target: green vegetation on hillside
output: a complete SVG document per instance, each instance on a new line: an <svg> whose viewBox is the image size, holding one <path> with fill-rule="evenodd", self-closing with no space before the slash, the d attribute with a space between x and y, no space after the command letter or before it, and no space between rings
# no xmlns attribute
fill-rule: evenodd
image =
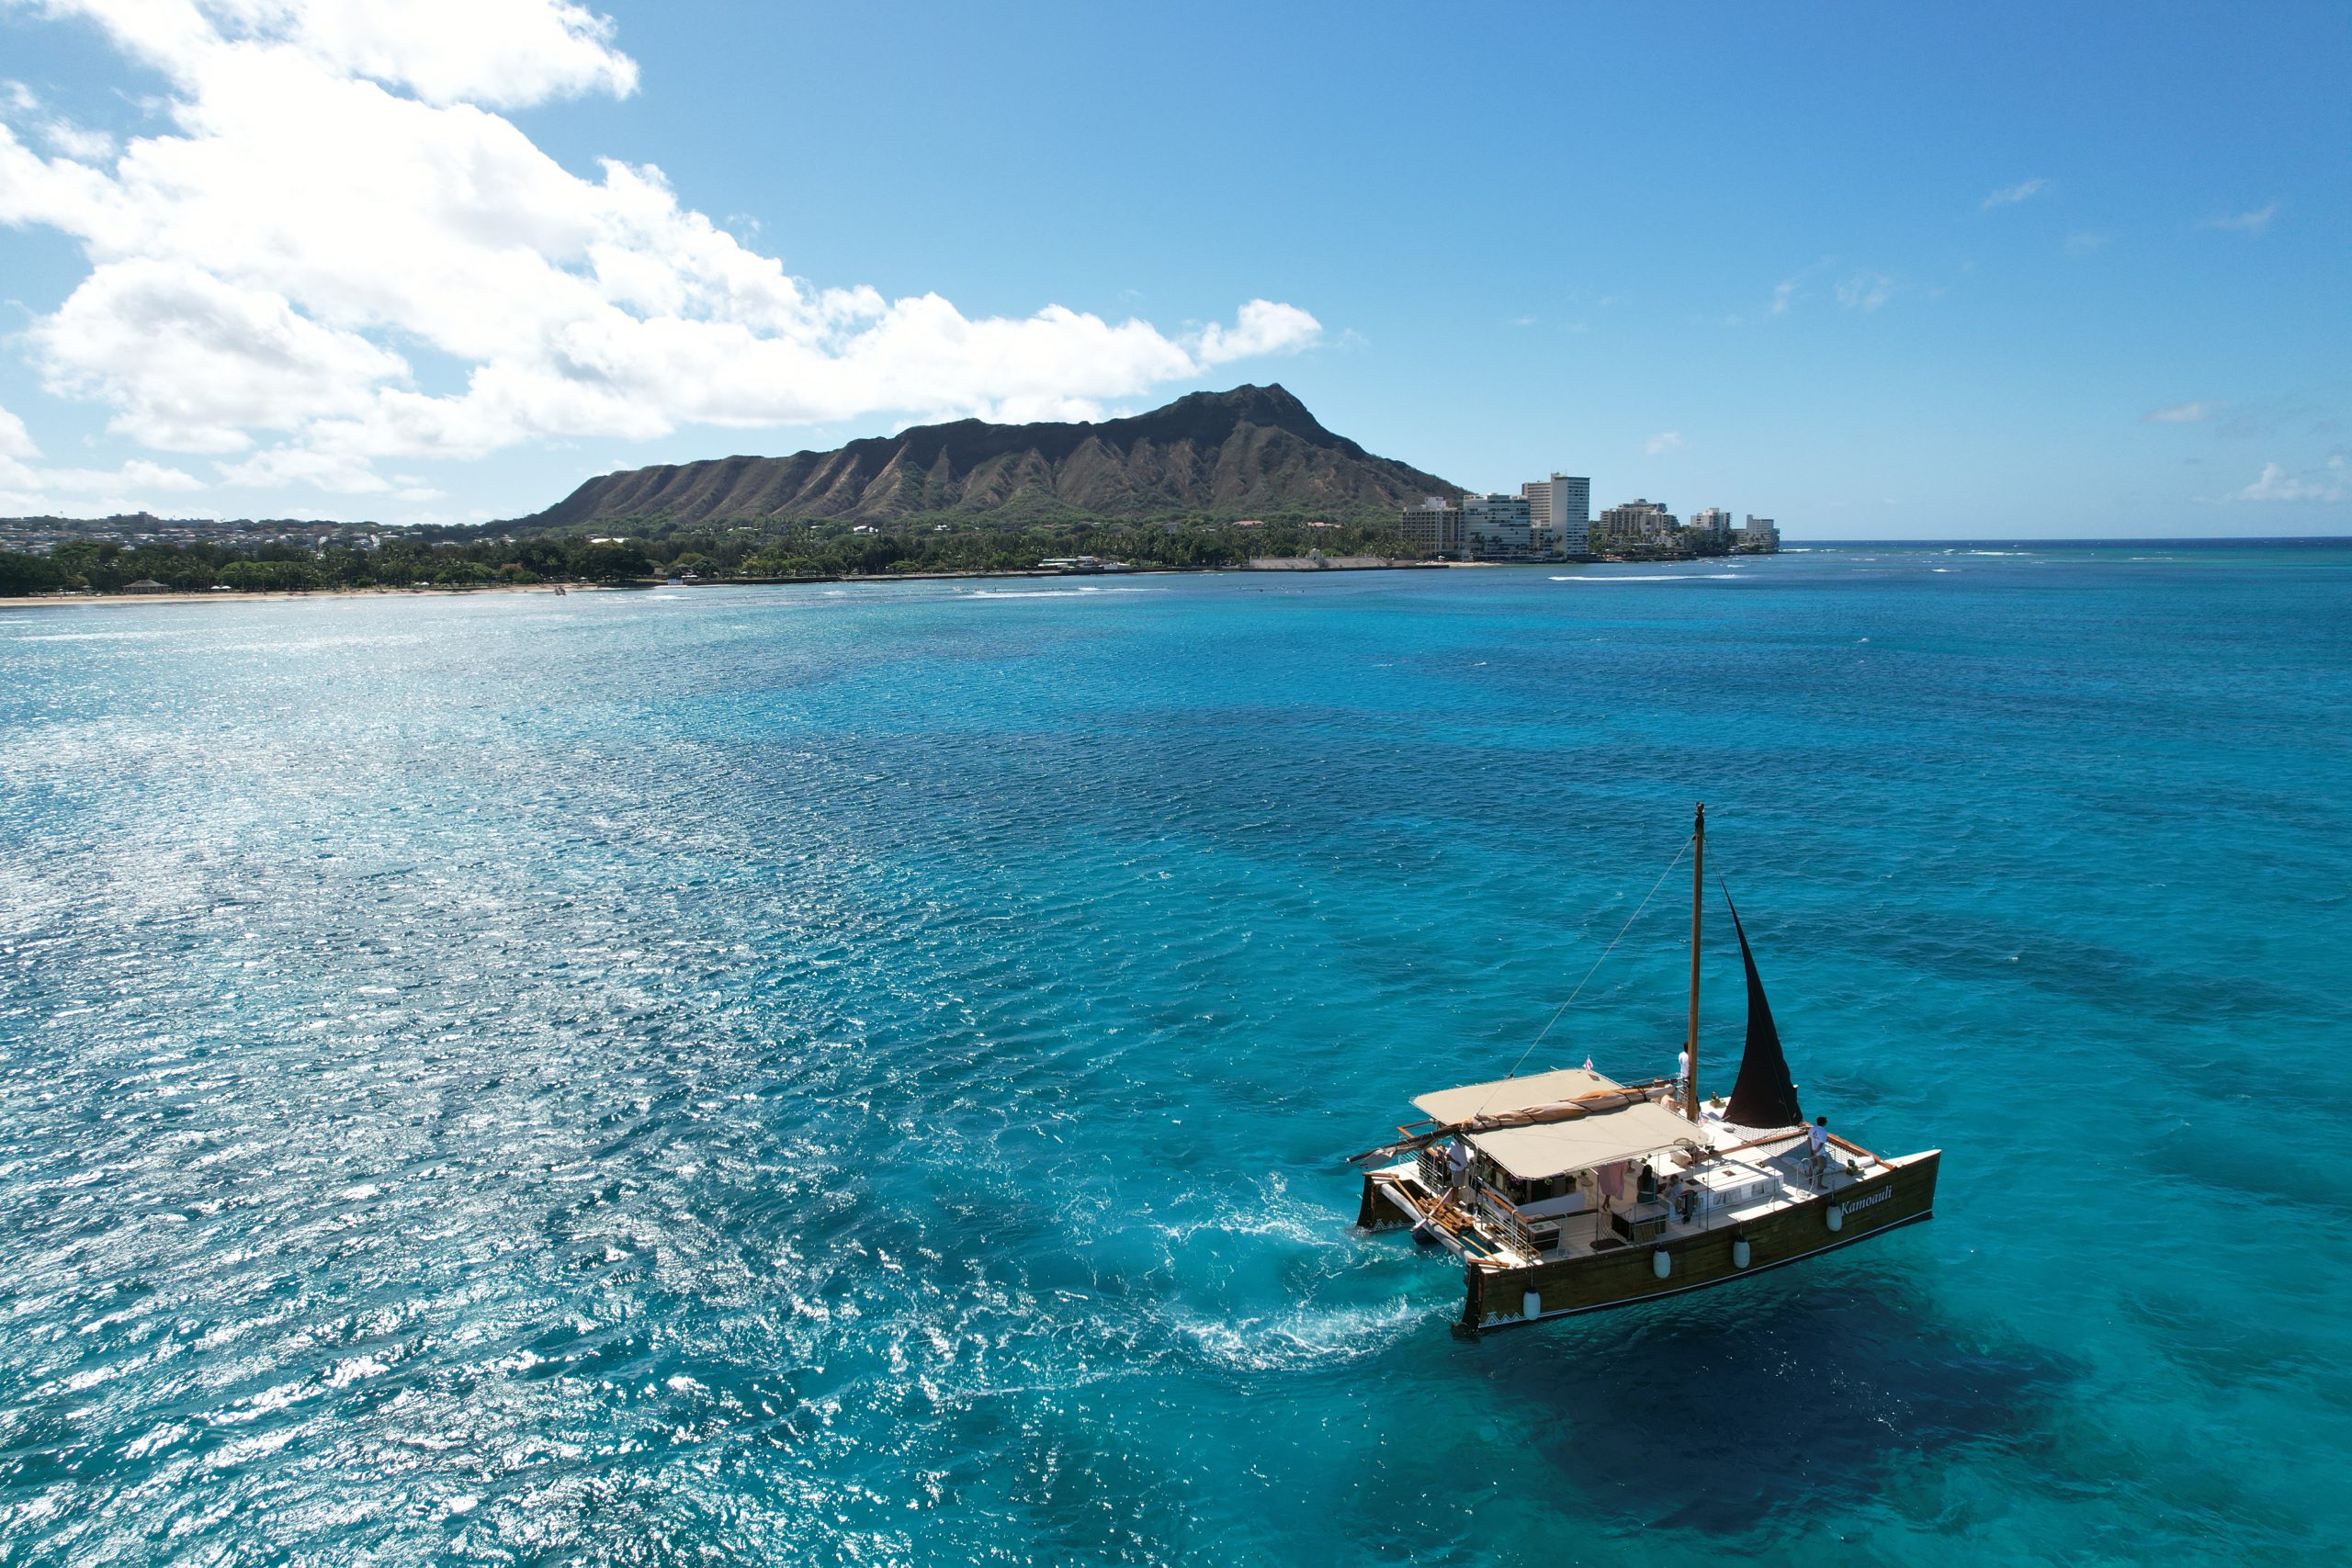
<svg viewBox="0 0 2352 1568"><path fill-rule="evenodd" d="M774 457L738 456L616 471L588 479L558 504L518 523L525 526L617 532L621 524L660 518L707 527L763 516L861 524L896 530L920 521L976 524L1004 531L1083 527L1089 523L1228 522L1283 514L1377 526L1402 506L1458 489L1437 477L1373 453L1329 430L1287 389L1277 385L1191 393L1148 413L1089 423L1057 422L1003 424L970 420L910 427L892 436L856 439L835 450Z"/></svg>

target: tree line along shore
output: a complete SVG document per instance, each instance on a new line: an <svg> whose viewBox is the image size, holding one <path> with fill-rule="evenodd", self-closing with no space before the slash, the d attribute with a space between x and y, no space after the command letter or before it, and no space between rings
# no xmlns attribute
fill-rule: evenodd
<svg viewBox="0 0 2352 1568"><path fill-rule="evenodd" d="M1091 556L1150 568L1197 570L1244 566L1251 558L1324 555L1416 558L1394 523L1295 518L1058 523L1013 527L977 525L917 518L888 525L782 521L674 526L659 521L562 532L500 534L488 527L382 531L372 544L139 542L85 537L61 542L45 554L0 550L0 598L76 592L300 592L329 590L490 587L546 582L623 583L691 573L704 581L757 581L1033 571L1046 559Z"/></svg>

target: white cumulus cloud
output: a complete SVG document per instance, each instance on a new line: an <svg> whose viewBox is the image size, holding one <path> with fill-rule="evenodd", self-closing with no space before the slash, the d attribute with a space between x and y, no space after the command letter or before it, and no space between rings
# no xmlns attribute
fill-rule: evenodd
<svg viewBox="0 0 2352 1568"><path fill-rule="evenodd" d="M113 470L44 467L34 462L41 454L19 415L0 407L0 511L15 514L46 514L77 505L88 505L94 496L110 512L137 510L145 497L199 490L204 482L187 471L136 458Z"/></svg>
<svg viewBox="0 0 2352 1568"><path fill-rule="evenodd" d="M111 427L148 446L174 451L230 452L250 446L249 428L294 432L322 413L364 412L371 400L371 386L407 374L404 361L354 333L327 327L298 313L281 294L225 281L184 259L102 262L55 312L37 322L30 333L54 390L104 400L117 411Z"/></svg>
<svg viewBox="0 0 2352 1568"><path fill-rule="evenodd" d="M2258 478L2237 493L2237 499L2259 502L2342 502L2352 496L2352 474L2343 455L2330 457L2321 470L2291 475L2277 463L2267 463Z"/></svg>
<svg viewBox="0 0 2352 1568"><path fill-rule="evenodd" d="M39 456L39 450L19 416L4 408L0 408L0 458L26 458Z"/></svg>
<svg viewBox="0 0 2352 1568"><path fill-rule="evenodd" d="M1320 326L1311 315L1296 307L1255 298L1239 307L1235 326L1229 329L1212 322L1203 332L1194 355L1203 365L1211 365L1286 350L1315 339Z"/></svg>
<svg viewBox="0 0 2352 1568"><path fill-rule="evenodd" d="M628 96L639 85L637 63L613 48L611 22L564 0L209 0L205 7L229 34L289 44L325 69L408 88L429 103L519 107L592 92Z"/></svg>
<svg viewBox="0 0 2352 1568"><path fill-rule="evenodd" d="M351 495L389 488L372 466L383 458L468 458L548 437L652 438L688 423L753 427L892 416L1069 417L1239 358L1295 351L1318 341L1320 323L1298 306L1252 299L1226 322L1182 333L1050 305L1023 318L969 318L935 293L888 299L872 288L814 287L679 199L659 169L608 160L584 178L551 160L497 109L584 94L628 95L639 78L604 19L562 0L49 0L48 11L83 16L170 83L171 131L130 140L106 167L26 142L0 107L0 222L53 228L80 242L91 271L26 337L51 392L102 402L116 432L158 450L220 454L223 478L237 484L301 484Z"/></svg>
<svg viewBox="0 0 2352 1568"><path fill-rule="evenodd" d="M1686 444L1684 436L1679 431L1668 431L1654 434L1645 444L1645 454L1654 457L1667 454L1681 449Z"/></svg>

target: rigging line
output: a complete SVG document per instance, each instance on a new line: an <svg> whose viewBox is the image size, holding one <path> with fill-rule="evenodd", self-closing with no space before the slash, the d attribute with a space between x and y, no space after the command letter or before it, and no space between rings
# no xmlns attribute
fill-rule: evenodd
<svg viewBox="0 0 2352 1568"><path fill-rule="evenodd" d="M1581 993L1593 976L1637 919L1690 847L1691 840L1686 839L1675 856L1636 908L1597 958L1578 985L1558 1009L1506 1076L1505 1082L1513 1077Z"/></svg>

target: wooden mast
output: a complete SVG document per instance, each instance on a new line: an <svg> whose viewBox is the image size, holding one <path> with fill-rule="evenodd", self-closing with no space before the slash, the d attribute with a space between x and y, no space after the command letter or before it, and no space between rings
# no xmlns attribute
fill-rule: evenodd
<svg viewBox="0 0 2352 1568"><path fill-rule="evenodd" d="M1684 1114L1694 1122L1700 1119L1700 1100L1698 1083L1702 912L1703 898L1704 805L1696 805L1692 844L1694 872L1691 913L1690 966L1688 1032L1686 1043L1689 1069L1684 1089Z"/></svg>

